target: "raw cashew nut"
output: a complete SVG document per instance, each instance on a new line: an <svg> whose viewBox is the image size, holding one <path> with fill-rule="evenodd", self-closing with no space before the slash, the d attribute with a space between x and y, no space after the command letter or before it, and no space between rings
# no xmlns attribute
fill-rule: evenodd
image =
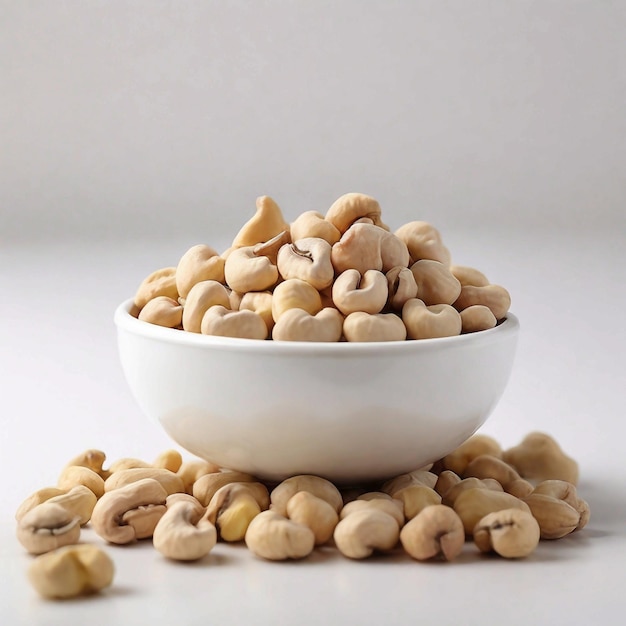
<svg viewBox="0 0 626 626"><path fill-rule="evenodd" d="M499 443L493 438L487 435L481 434L475 434L465 441L452 452L447 455L443 458L443 466L460 476L464 473L470 461L479 456L487 454L498 458L502 458L502 449Z"/></svg>
<svg viewBox="0 0 626 626"><path fill-rule="evenodd" d="M256 213L240 230L233 241L232 246L237 248L255 245L262 242L266 242L286 230L289 231L289 226L284 219L281 210L274 200L268 196L261 196L256 199Z"/></svg>
<svg viewBox="0 0 626 626"><path fill-rule="evenodd" d="M152 464L154 468L165 469L175 473L179 471L182 465L183 461L182 455L176 450L170 449L159 454Z"/></svg>
<svg viewBox="0 0 626 626"><path fill-rule="evenodd" d="M164 487L156 480L148 477L107 492L99 499L94 508L91 519L91 524L95 532L108 542L118 544L126 544L151 535L158 521L164 514L166 510L165 504L168 494Z"/></svg>
<svg viewBox="0 0 626 626"><path fill-rule="evenodd" d="M81 484L91 489L98 499L104 492L104 481L100 475L94 471L84 466L66 466L59 477L57 485L60 489L68 490L77 485Z"/></svg>
<svg viewBox="0 0 626 626"><path fill-rule="evenodd" d="M264 256L268 258L273 265L277 265L278 254L283 245L291 243L292 239L289 231L285 230L266 242L259 243L252 247L255 256Z"/></svg>
<svg viewBox="0 0 626 626"><path fill-rule="evenodd" d="M140 311L147 303L147 302L158 296L165 296L177 301L179 296L176 284L176 267L166 267L153 272L143 280L134 296L134 304Z"/></svg>
<svg viewBox="0 0 626 626"><path fill-rule="evenodd" d="M15 514L15 519L19 522L24 516L27 513L38 505L49 500L53 497L67 493L67 490L62 489L55 487L47 487L38 490L32 494L21 503Z"/></svg>
<svg viewBox="0 0 626 626"><path fill-rule="evenodd" d="M293 495L288 501L286 507L287 516L290 520L308 527L313 531L315 538L315 545L322 545L328 542L332 536L339 519L337 512L334 507L325 500L314 495L306 491L300 491Z"/></svg>
<svg viewBox="0 0 626 626"><path fill-rule="evenodd" d="M213 280L207 280L196 283L190 290L184 302L184 307L182 315L182 321L183 329L189 332L200 333L203 316L212 306L222 306L229 310L230 306L229 294L225 286L218 282Z"/></svg>
<svg viewBox="0 0 626 626"><path fill-rule="evenodd" d="M213 463L199 459L191 459L183 462L176 474L182 479L185 493L192 494L194 483L201 477L207 474L219 473L220 469L219 466Z"/></svg>
<svg viewBox="0 0 626 626"><path fill-rule="evenodd" d="M315 289L320 290L324 289L332 284L334 276L334 268L331 262L331 245L322 238L309 238L299 239L291 243L283 245L278 252L277 265L279 272L283 279L297 278L310 283Z"/></svg>
<svg viewBox="0 0 626 626"><path fill-rule="evenodd" d="M175 560L188 561L200 559L208 554L217 543L217 532L215 526L209 520L202 507L197 502L180 500L169 503L168 497L167 510L156 525L153 535L153 545L165 557Z"/></svg>
<svg viewBox="0 0 626 626"><path fill-rule="evenodd" d="M396 499L390 498L386 493L379 497L375 497L368 499L359 499L349 502L342 507L339 517L340 520L358 511L369 510L375 509L383 512L391 516L397 523L400 529L405 521L405 515L403 503L400 499Z"/></svg>
<svg viewBox="0 0 626 626"><path fill-rule="evenodd" d="M79 518L79 523L82 527L89 521L97 500L97 498L91 490L83 485L77 485L65 493L54 496L47 500L47 503L58 504L62 506L71 514Z"/></svg>
<svg viewBox="0 0 626 626"><path fill-rule="evenodd" d="M529 482L522 478L520 478L507 483L505 491L518 498L523 499L530 495L534 490L534 486Z"/></svg>
<svg viewBox="0 0 626 626"><path fill-rule="evenodd" d="M333 535L336 546L344 556L354 559L362 559L367 558L377 551L383 552L392 550L398 542L400 530L396 519L387 513L372 507L369 507L355 511L346 516L337 524Z"/></svg>
<svg viewBox="0 0 626 626"><path fill-rule="evenodd" d="M328 242L331 246L339 240L341 236L341 232L329 221L321 213L314 211L306 211L299 215L294 222L291 223L290 229L293 240L297 240L309 237L315 237L323 239Z"/></svg>
<svg viewBox="0 0 626 626"><path fill-rule="evenodd" d="M216 281L220 283L224 282L224 271L225 259L221 257L215 249L203 244L199 244L193 246L186 251L179 261L175 272L177 290L180 298L186 299L193 286L198 283L209 280Z"/></svg>
<svg viewBox="0 0 626 626"><path fill-rule="evenodd" d="M271 503L271 509L282 515L287 515L287 503L297 492L304 491L308 492L328 502L338 514L343 505L343 499L341 494L335 485L331 482L321 477L312 475L296 475L285 480L278 484L272 491L270 495Z"/></svg>
<svg viewBox="0 0 626 626"><path fill-rule="evenodd" d="M340 274L336 279L332 287L332 300L336 307L346 316L355 312L363 312L371 314L377 314L384 308L389 294L386 276L377 270L366 270L362 276L356 269L348 269Z"/></svg>
<svg viewBox="0 0 626 626"><path fill-rule="evenodd" d="M207 310L202 319L201 326L201 330L202 334L208 335L250 339L263 340L267 338L269 334L268 328L260 314L247 310L232 311L223 306L217 305Z"/></svg>
<svg viewBox="0 0 626 626"><path fill-rule="evenodd" d="M109 474L108 471L103 469L103 465L106 459L106 455L103 451L95 449L87 449L69 461L65 466L81 466L89 468L100 475L103 479L107 478Z"/></svg>
<svg viewBox="0 0 626 626"><path fill-rule="evenodd" d="M299 524L272 510L267 510L258 514L250 523L245 535L245 542L248 548L256 555L269 560L281 560L306 558L313 551L315 543L315 536L312 530L305 525Z"/></svg>
<svg viewBox="0 0 626 626"><path fill-rule="evenodd" d="M275 323L272 314L272 304L273 294L269 291L261 292L249 292L242 295L238 306L235 310L249 310L261 316L269 332L273 329ZM231 307L232 308L232 300Z"/></svg>
<svg viewBox="0 0 626 626"><path fill-rule="evenodd" d="M450 266L450 254L447 248L443 244L439 231L430 224L422 221L412 221L402 226L395 231L395 235L399 238L407 245L411 258L414 262L424 259L428 259L438 261L447 266Z"/></svg>
<svg viewBox="0 0 626 626"><path fill-rule="evenodd" d="M392 309L400 312L407 301L418 296L418 287L412 272L408 267L396 266L389 270L386 275L388 286L388 298L387 305Z"/></svg>
<svg viewBox="0 0 626 626"><path fill-rule="evenodd" d="M524 558L533 552L537 546L540 538L540 530L538 522L531 513L516 509L504 509L487 515L478 522L472 532L474 544L483 552L494 552L505 558Z"/></svg>
<svg viewBox="0 0 626 626"><path fill-rule="evenodd" d="M564 500L558 499L550 495L533 492L523 500L538 523L540 528L540 534L542 539L558 539L567 535L576 530L580 523L581 515L576 509Z"/></svg>
<svg viewBox="0 0 626 626"><path fill-rule="evenodd" d="M442 497L442 503L447 506L453 507L456 500L461 493L467 490L476 488L481 489L490 489L495 491L504 492L503 487L495 480L487 478L486 479L482 479L475 477L469 477L462 480L448 489Z"/></svg>
<svg viewBox="0 0 626 626"><path fill-rule="evenodd" d="M59 504L44 502L26 513L19 522L17 528L17 538L30 554L42 554L63 546L77 543L80 536L80 518L72 512Z"/></svg>
<svg viewBox="0 0 626 626"><path fill-rule="evenodd" d="M234 471L219 471L221 472L208 473L198 477L193 484L192 494L203 506L208 506L217 491L222 487L231 483L256 483L256 478L251 475L245 473Z"/></svg>
<svg viewBox="0 0 626 626"><path fill-rule="evenodd" d="M461 552L465 541L465 533L462 521L456 512L451 508L441 504L432 504L422 510L401 529L400 540L406 552L413 558L420 561L436 558L441 558L450 561L457 557Z"/></svg>
<svg viewBox="0 0 626 626"><path fill-rule="evenodd" d="M423 510L427 507L432 505L441 504L442 498L435 490L424 485L412 485L399 490L394 493L394 498L402 502L404 506L404 515L407 520L411 520Z"/></svg>
<svg viewBox="0 0 626 626"><path fill-rule="evenodd" d="M352 342L404 341L406 338L406 328L401 319L396 315L392 313L385 313L371 314L363 312L355 312L350 314L344 319L343 328L343 333L347 341Z"/></svg>
<svg viewBox="0 0 626 626"><path fill-rule="evenodd" d="M476 457L469 462L463 475L465 477L475 477L483 479L488 478L492 478L498 481L505 490L507 485L513 481L521 478L514 468L502 460L496 457L487 454L483 454Z"/></svg>
<svg viewBox="0 0 626 626"><path fill-rule="evenodd" d="M184 491L184 484L181 478L177 474L166 469L150 467L134 467L113 472L111 476L104 482L105 492L110 492L130 484L147 478L155 480L160 483L168 495Z"/></svg>
<svg viewBox="0 0 626 626"><path fill-rule="evenodd" d="M460 283L452 274L447 266L440 262L427 259L422 259L411 265L410 270L414 276L418 291L419 297L427 306L442 304L452 305L458 298L462 288Z"/></svg>
<svg viewBox="0 0 626 626"><path fill-rule="evenodd" d="M444 496L452 487L461 482L461 478L454 472L447 469L442 471L438 476L434 489L440 496Z"/></svg>
<svg viewBox="0 0 626 626"><path fill-rule="evenodd" d="M580 517L576 530L583 528L589 522L590 512L589 506L586 501L579 497L575 486L565 481L552 479L543 481L536 486L532 493L547 495L566 502L579 513Z"/></svg>
<svg viewBox="0 0 626 626"><path fill-rule="evenodd" d="M496 318L498 320L505 318L511 304L511 298L509 293L505 288L498 285L490 284L486 286L480 287L469 285L462 286L460 294L455 302L453 303L455 308L460 311L474 305L483 305L488 307Z"/></svg>
<svg viewBox="0 0 626 626"><path fill-rule="evenodd" d="M451 265L450 270L454 277L460 282L462 286L468 285L481 287L489 285L491 283L484 274L475 268L458 265Z"/></svg>
<svg viewBox="0 0 626 626"><path fill-rule="evenodd" d="M489 329L495 327L497 323L496 317L488 307L483 305L472 305L460 311L463 333L476 332Z"/></svg>
<svg viewBox="0 0 626 626"><path fill-rule="evenodd" d="M336 227L341 234L345 233L352 225L355 222L361 218L369 218L372 223L380 227L384 227L381 217L381 209L379 203L373 198L364 194L358 193L347 193L338 198L331 206L325 215L325 219Z"/></svg>
<svg viewBox="0 0 626 626"><path fill-rule="evenodd" d="M404 488L415 485L423 485L433 489L437 481L437 475L427 470L419 469L403 474L399 475L383 483L381 490L386 493L395 497L395 493Z"/></svg>
<svg viewBox="0 0 626 626"><path fill-rule="evenodd" d="M277 341L304 341L327 342L336 342L340 340L343 330L344 317L337 309L330 307L325 307L314 316L304 310L297 308L289 309L281 314L273 329L272 338Z"/></svg>
<svg viewBox="0 0 626 626"><path fill-rule="evenodd" d="M182 324L183 308L178 301L166 296L158 296L147 302L138 315L139 320L169 328L177 328Z"/></svg>
<svg viewBox="0 0 626 626"><path fill-rule="evenodd" d="M253 245L232 250L225 262L225 281L232 290L243 293L251 291L263 291L269 289L275 285L279 278L278 268L267 256L255 254Z"/></svg>
<svg viewBox="0 0 626 626"><path fill-rule="evenodd" d="M63 547L38 557L32 562L28 570L28 578L39 594L46 598L53 599L63 599L95 593L111 585L114 575L114 565L111 558L97 546L85 544Z"/></svg>
<svg viewBox="0 0 626 626"><path fill-rule="evenodd" d="M577 462L565 454L556 441L549 434L538 432L532 432L526 436L520 444L503 452L503 460L513 466L524 478L540 481L550 479L559 479L577 485L579 473Z"/></svg>
<svg viewBox="0 0 626 626"><path fill-rule="evenodd" d="M302 309L313 315L317 314L322 308L322 303L320 293L310 284L300 279L288 279L278 284L273 291L272 306L272 317L276 323L281 315L289 309L298 308Z"/></svg>
<svg viewBox="0 0 626 626"><path fill-rule="evenodd" d="M411 339L424 339L454 336L461 334L462 326L460 315L452 306L445 304L426 306L422 300L415 298L407 301L402 310L402 318L407 330L407 336Z"/></svg>

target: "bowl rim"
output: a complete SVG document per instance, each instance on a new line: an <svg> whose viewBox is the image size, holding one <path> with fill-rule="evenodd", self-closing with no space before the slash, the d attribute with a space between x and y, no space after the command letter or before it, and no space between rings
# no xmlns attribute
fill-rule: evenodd
<svg viewBox="0 0 626 626"><path fill-rule="evenodd" d="M147 339L200 348L212 348L249 351L271 354L318 353L334 356L374 353L380 355L381 351L392 354L405 352L428 351L437 349L476 345L498 341L509 335L516 335L520 326L518 318L511 311L495 328L449 337L413 340L378 342L331 342L277 341L204 335L161 326L140 320L131 314L134 303L133 298L129 298L117 306L114 313L114 322L117 328Z"/></svg>

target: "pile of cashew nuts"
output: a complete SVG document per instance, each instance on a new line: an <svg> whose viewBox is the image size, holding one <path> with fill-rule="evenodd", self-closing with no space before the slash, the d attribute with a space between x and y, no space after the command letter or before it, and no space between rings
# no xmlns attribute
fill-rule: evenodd
<svg viewBox="0 0 626 626"><path fill-rule="evenodd" d="M270 486L245 473L225 470L209 462L197 459L184 460L178 451L167 450L151 463L133 458L122 458L104 469L105 453L88 449L65 465L56 486L38 490L23 502L16 513L18 540L34 558L27 573L38 593L48 598L68 598L100 591L113 583L114 565L106 550L94 543L80 543L82 528L89 525L102 541L117 547L147 540L167 559L192 562L207 556L218 542L244 542L255 556L271 561L306 558L319 546L332 546L349 559L365 559L376 553L404 554L417 561L438 560L453 561L471 541L479 552L519 559L532 554L540 540L558 539L584 527L589 519L589 506L577 493L578 466L549 434L534 431L516 446L504 451L496 440L484 434L475 435L450 454L431 465L377 484L342 490L321 476L297 475Z"/></svg>
<svg viewBox="0 0 626 626"><path fill-rule="evenodd" d="M477 269L454 264L438 230L425 221L411 221L393 232L381 221L381 208L375 198L359 193L349 193L339 197L325 214L307 210L289 224L274 200L267 196L257 198L255 214L240 230L229 248L221 254L206 244L195 245L186 251L176 266L162 268L145 277L135 294L133 314L145 322L196 333L263 340L332 342L395 341L453 336L492 328L505 317L512 301L506 288L493 284Z"/></svg>

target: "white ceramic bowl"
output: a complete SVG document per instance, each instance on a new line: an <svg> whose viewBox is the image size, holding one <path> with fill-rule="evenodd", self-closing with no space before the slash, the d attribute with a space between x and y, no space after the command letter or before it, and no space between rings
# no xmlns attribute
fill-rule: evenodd
<svg viewBox="0 0 626 626"><path fill-rule="evenodd" d="M128 384L141 409L160 424L174 441L190 452L225 467L246 472L271 482L305 472L319 475L344 485L389 478L435 461L457 447L483 424L504 392L512 367L519 328L518 318L511 314L495 329L449 338L399 342L339 343L278 342L206 336L158 326L138 320L129 313L133 302L128 300L115 311L120 358Z"/></svg>

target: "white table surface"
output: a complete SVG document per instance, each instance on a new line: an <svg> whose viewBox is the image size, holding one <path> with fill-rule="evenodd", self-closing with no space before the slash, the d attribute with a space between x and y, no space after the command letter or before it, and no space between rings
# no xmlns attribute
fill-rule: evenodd
<svg viewBox="0 0 626 626"><path fill-rule="evenodd" d="M607 230L543 232L520 230L443 233L457 263L476 266L512 292L514 310L523 325L510 385L482 431L497 438L505 448L516 444L531 430L549 431L581 466L580 494L591 506L591 521L585 529L555 542L542 542L534 555L518 563L479 555L470 542L455 563L416 563L400 552L361 562L349 561L327 547L303 562L269 563L253 557L244 546L219 544L207 558L195 564L168 563L146 542L127 547L106 547L117 565L114 586L99 596L62 603L41 600L27 582L25 571L31 559L14 538L14 510L30 492L53 483L65 461L88 447L103 449L110 461L126 455L150 460L172 444L161 430L140 413L128 391L117 358L112 312L117 304L132 294L142 278L157 267L175 264L183 252L194 243L216 244L210 237L170 242L6 242L0 246L0 372L0 459L3 487L0 496L0 625L97 624L410 624L622 624L626 601L623 585L626 573L626 476L622 453L625 439L626 337L624 326L626 303L626 233ZM87 529L83 539L103 543Z"/></svg>

